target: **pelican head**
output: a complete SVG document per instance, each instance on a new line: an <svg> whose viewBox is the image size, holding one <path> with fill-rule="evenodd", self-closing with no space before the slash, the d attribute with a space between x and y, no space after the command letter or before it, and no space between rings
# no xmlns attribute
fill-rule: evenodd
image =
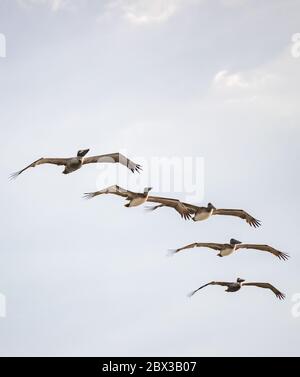
<svg viewBox="0 0 300 377"><path fill-rule="evenodd" d="M144 189L144 193L148 193L154 188L150 187L147 187Z"/></svg>
<svg viewBox="0 0 300 377"><path fill-rule="evenodd" d="M84 149L86 150L79 150L77 154L77 157L83 157L91 150L87 149Z"/></svg>
<svg viewBox="0 0 300 377"><path fill-rule="evenodd" d="M243 242L241 242L237 240L232 238L230 241L230 244L233 245L241 244Z"/></svg>
<svg viewBox="0 0 300 377"><path fill-rule="evenodd" d="M216 207L213 207L215 206L211 203L208 203L207 207L209 210L216 209Z"/></svg>
<svg viewBox="0 0 300 377"><path fill-rule="evenodd" d="M240 278L238 278L237 281L237 283L241 283L245 282L245 280Z"/></svg>

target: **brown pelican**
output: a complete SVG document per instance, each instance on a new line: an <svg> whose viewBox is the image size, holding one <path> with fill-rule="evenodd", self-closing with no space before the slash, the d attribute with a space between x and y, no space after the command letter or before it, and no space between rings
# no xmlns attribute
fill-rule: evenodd
<svg viewBox="0 0 300 377"><path fill-rule="evenodd" d="M218 256L223 257L228 256L236 252L241 249L254 249L267 252L272 254L277 257L281 260L287 260L289 257L289 255L277 250L272 247L267 245L255 244L244 244L234 239L230 239L230 243L223 244L219 243L193 243L177 249L175 250L169 250L173 253L177 253L183 250L199 247L203 247L208 248L219 251Z"/></svg>
<svg viewBox="0 0 300 377"><path fill-rule="evenodd" d="M261 283L257 282L245 283L245 280L238 278L236 282L220 282L214 281L204 285L189 294L190 297L200 290L208 286L213 285L223 286L227 287L226 292L235 292L239 291L242 287L247 286L255 286L260 288L269 289L281 300L285 299L285 295L278 290L272 285L268 283Z"/></svg>
<svg viewBox="0 0 300 377"><path fill-rule="evenodd" d="M41 158L37 160L23 169L11 175L11 178L16 178L22 173L28 169L44 164L52 164L65 167L62 173L67 174L71 173L79 169L84 165L94 163L119 163L125 166L133 172L138 172L141 170L141 166L135 163L128 159L120 153L115 153L103 155L89 157L85 157L89 150L88 148L84 150L79 150L76 157L66 158Z"/></svg>
<svg viewBox="0 0 300 377"><path fill-rule="evenodd" d="M130 202L125 205L125 207L135 207L140 205L146 202L150 191L153 189L150 187L145 188L143 193L138 193L127 190L124 189L117 185L114 185L102 190L90 193L88 193L84 194L84 198L89 199L91 199L99 195L108 194L112 194L123 197Z"/></svg>
<svg viewBox="0 0 300 377"><path fill-rule="evenodd" d="M193 221L202 221L207 219L214 215L233 216L238 217L244 220L251 226L255 227L255 228L260 226L261 222L253 217L249 214L243 210L235 209L218 209L210 203L208 203L207 207L201 207L197 206L187 203L183 203L177 200L173 199L172 200L180 203L183 208L188 210L190 216L186 217L189 218L192 216ZM149 202L157 202L162 204L148 208L151 210L155 210L159 208L167 206L170 207L174 207L174 203L170 204L162 198L155 197L150 195L147 200ZM170 201L170 199L167 200Z"/></svg>
<svg viewBox="0 0 300 377"><path fill-rule="evenodd" d="M96 196L104 194L112 194L120 196L126 198L130 202L124 206L129 207L138 206L148 201L154 201L150 200L149 191L153 188L145 188L143 193L138 193L126 190L118 186L112 186L105 189L95 192L91 193L87 193L83 196L87 199L90 199ZM166 198L154 197L150 198L155 198L156 202L159 200L159 203L164 203L164 205L174 208L183 218L187 219L191 218L188 208L187 208L178 200Z"/></svg>

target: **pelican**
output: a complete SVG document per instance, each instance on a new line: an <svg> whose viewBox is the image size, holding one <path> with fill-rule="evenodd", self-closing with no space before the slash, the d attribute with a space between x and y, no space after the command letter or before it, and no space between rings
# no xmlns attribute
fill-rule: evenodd
<svg viewBox="0 0 300 377"><path fill-rule="evenodd" d="M200 290L208 286L213 285L223 286L227 287L226 292L230 292L231 293L239 291L242 287L247 286L255 286L260 288L269 289L275 294L277 298L281 300L285 299L285 295L278 290L272 285L268 283L264 283L254 282L246 283L244 279L242 279L238 278L236 282L221 282L213 281L209 283L204 285L192 292L188 295L190 297Z"/></svg>
<svg viewBox="0 0 300 377"><path fill-rule="evenodd" d="M189 216L186 218L192 218L193 221L203 221L209 219L211 216L216 215L231 216L238 217L244 220L251 226L255 228L260 226L261 222L253 217L249 214L243 210L237 209L218 209L210 203L208 203L207 207L201 207L187 203L183 203L178 200L172 199L174 201L180 203L181 207L188 210ZM147 200L149 202L156 202L161 204L148 208L151 210L155 210L159 208L167 206L170 207L174 207L174 203L169 204L170 199L165 200L164 198L160 198L152 196L149 196Z"/></svg>
<svg viewBox="0 0 300 377"><path fill-rule="evenodd" d="M92 199L96 196L106 194L111 194L123 197L130 202L124 206L129 207L138 206L146 202L154 200L153 198L155 198L156 202L163 203L163 205L174 208L183 218L187 219L191 218L189 211L180 201L175 199L165 198L156 197L151 196L151 200L150 199L149 193L152 188L145 188L143 193L139 193L130 191L120 187L121 186L111 186L99 191L84 194L84 198L88 199Z"/></svg>
<svg viewBox="0 0 300 377"><path fill-rule="evenodd" d="M86 193L84 194L84 198L89 199L91 199L97 196L105 194L111 194L123 197L127 200L130 201L124 206L128 208L131 207L135 207L140 205L146 202L149 195L149 193L152 189L151 187L147 187L145 188L143 193L138 193L127 190L124 189L117 185L114 185L102 190L90 193Z"/></svg>
<svg viewBox="0 0 300 377"><path fill-rule="evenodd" d="M229 243L224 244L218 243L193 243L180 248L173 250L169 250L174 254L179 252L185 250L198 247L202 247L209 248L220 252L216 256L223 257L228 256L236 252L241 249L253 249L262 251L270 253L275 256L284 261L288 259L289 255L280 251L275 249L269 245L257 244L244 244L236 239L231 239Z"/></svg>
<svg viewBox="0 0 300 377"><path fill-rule="evenodd" d="M97 156L85 157L90 150L88 148L83 150L79 150L76 157L66 158L41 158L35 161L23 169L11 175L12 179L16 178L21 174L28 169L44 164L52 164L65 167L62 173L65 174L69 174L79 169L84 165L94 163L119 163L125 166L133 172L140 172L141 166L133 162L120 153L115 153Z"/></svg>

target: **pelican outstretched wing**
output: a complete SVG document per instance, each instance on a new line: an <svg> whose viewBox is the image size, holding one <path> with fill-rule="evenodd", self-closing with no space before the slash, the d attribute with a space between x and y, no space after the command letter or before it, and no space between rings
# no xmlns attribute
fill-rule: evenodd
<svg viewBox="0 0 300 377"><path fill-rule="evenodd" d="M46 164L54 164L59 166L62 165L66 166L69 160L68 158L40 158L21 170L12 174L10 177L11 179L15 179L16 178L25 171L30 168L33 168L39 165Z"/></svg>
<svg viewBox="0 0 300 377"><path fill-rule="evenodd" d="M215 243L194 243L187 245L183 247L177 249L171 250L170 251L174 254L184 250L193 248L202 247L209 248L215 250L221 250L223 246L223 244Z"/></svg>
<svg viewBox="0 0 300 377"><path fill-rule="evenodd" d="M243 210L233 209L216 209L213 211L213 215L218 215L233 216L238 217L245 220L249 225L254 227L255 228L260 226L261 224L261 222L253 217L249 214Z"/></svg>
<svg viewBox="0 0 300 377"><path fill-rule="evenodd" d="M180 201L176 199L167 198L152 196L147 197L147 202L157 203L161 203L159 205L147 208L151 210L156 210L157 208L166 207L174 208L180 215L180 216L186 220L191 218L191 214L189 209Z"/></svg>
<svg viewBox="0 0 300 377"><path fill-rule="evenodd" d="M130 170L133 172L140 172L142 169L141 165L135 163L120 153L112 153L110 154L95 156L88 157L84 159L83 164L98 163L119 163L125 166Z"/></svg>
<svg viewBox="0 0 300 377"><path fill-rule="evenodd" d="M191 214L195 214L199 209L202 209L206 207L200 207L196 205L194 205L190 203L183 202L183 205L187 208L188 208Z"/></svg>
<svg viewBox="0 0 300 377"><path fill-rule="evenodd" d="M84 196L85 199L91 199L99 195L107 194L111 194L123 197L129 200L133 199L135 197L140 194L127 190L126 190L117 185L114 185L95 192L87 193L85 193Z"/></svg>
<svg viewBox="0 0 300 377"><path fill-rule="evenodd" d="M268 283L265 283L254 282L250 283L243 283L243 286L254 286L262 288L271 290L276 296L277 298L281 300L285 299L286 296L272 285Z"/></svg>
<svg viewBox="0 0 300 377"><path fill-rule="evenodd" d="M227 282L219 282L213 281L211 282L206 284L202 286L188 294L188 297L192 297L195 293L204 288L208 286L213 285L225 286L227 287L231 285L233 283Z"/></svg>
<svg viewBox="0 0 300 377"><path fill-rule="evenodd" d="M236 245L236 250L241 249L254 249L267 252L272 254L277 257L281 260L285 260L284 261L289 259L289 255L280 251L275 249L272 247L268 245L254 244L240 244Z"/></svg>

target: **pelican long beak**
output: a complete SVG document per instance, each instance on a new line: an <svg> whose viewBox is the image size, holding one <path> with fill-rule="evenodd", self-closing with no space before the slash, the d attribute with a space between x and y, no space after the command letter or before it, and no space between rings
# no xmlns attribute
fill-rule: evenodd
<svg viewBox="0 0 300 377"><path fill-rule="evenodd" d="M231 239L230 242L232 245L235 245L243 243L235 239Z"/></svg>

